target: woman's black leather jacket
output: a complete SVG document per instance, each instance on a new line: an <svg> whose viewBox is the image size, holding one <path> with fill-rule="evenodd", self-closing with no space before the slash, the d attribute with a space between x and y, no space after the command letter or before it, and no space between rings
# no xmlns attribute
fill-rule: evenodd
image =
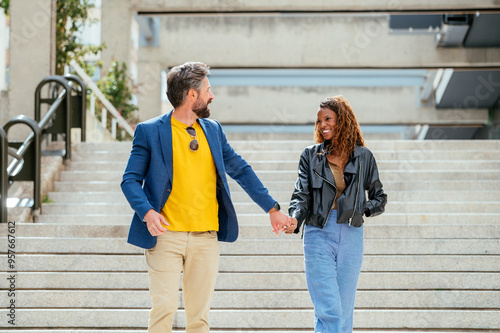
<svg viewBox="0 0 500 333"><path fill-rule="evenodd" d="M294 233L298 233L303 220L307 224L322 228L328 220L328 216L336 196L337 190L332 172L328 164L327 157L323 152L325 151L324 142L306 148L301 155L298 170L298 177L289 207L289 215L297 219L298 223ZM384 192L379 177L376 162L370 150L365 147L357 146L344 168L344 179L347 186L337 201L337 223L348 223L353 226L360 227L363 223L363 214L367 216L377 216L384 212L387 201L387 196ZM367 201L365 192L369 193Z"/></svg>

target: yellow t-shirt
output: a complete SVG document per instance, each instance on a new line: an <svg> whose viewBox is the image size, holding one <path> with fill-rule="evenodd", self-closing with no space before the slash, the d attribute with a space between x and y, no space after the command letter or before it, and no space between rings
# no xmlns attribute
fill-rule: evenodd
<svg viewBox="0 0 500 333"><path fill-rule="evenodd" d="M173 160L173 177L171 193L161 213L166 219L169 224L168 229L173 231L196 232L219 230L218 215L218 204L216 196L216 183L217 177L215 164L205 135L199 123L195 122L192 127L195 128L199 145L198 150L194 152L189 149L189 144L192 138L186 130L187 125L171 117Z"/></svg>

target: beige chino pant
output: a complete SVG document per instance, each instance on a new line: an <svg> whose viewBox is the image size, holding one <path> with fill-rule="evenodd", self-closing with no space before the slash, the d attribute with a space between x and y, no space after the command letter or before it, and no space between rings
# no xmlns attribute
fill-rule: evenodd
<svg viewBox="0 0 500 333"><path fill-rule="evenodd" d="M148 332L153 333L161 333L172 332L174 316L178 308L180 272L183 272L182 286L186 320L186 333L209 333L209 312L218 272L220 250L216 231L202 232L179 232L167 230L163 235L158 236L157 244L153 249L146 250L145 254L149 272L150 296L153 302L153 306L150 312Z"/></svg>

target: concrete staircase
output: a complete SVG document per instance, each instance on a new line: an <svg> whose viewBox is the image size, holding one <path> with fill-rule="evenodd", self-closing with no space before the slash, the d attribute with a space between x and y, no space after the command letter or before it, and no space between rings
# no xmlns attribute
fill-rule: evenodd
<svg viewBox="0 0 500 333"><path fill-rule="evenodd" d="M365 256L357 297L354 323L356 332L500 332L500 141L375 141L367 143L375 155L389 199L385 215L365 221ZM35 224L16 224L16 332L137 332L146 330L150 304L146 267L142 250L126 244L125 240L132 212L120 191L119 184L131 147L130 143L82 144L76 147L73 159L62 174ZM268 218L232 180L232 196L239 214L240 238L235 244L221 243L222 256L211 316L212 331L229 332L312 332L313 313L304 278L301 237L272 234ZM286 210L295 181L298 158L302 149L311 142L298 136L269 141L232 136L232 146L250 162L272 194ZM8 273L2 272L0 276L2 282L0 330L13 328L7 321L9 298L5 286ZM185 324L181 298L181 308L175 321L176 330L181 332ZM6 252L6 227L1 229L2 253ZM7 255L2 255L2 265L7 266Z"/></svg>

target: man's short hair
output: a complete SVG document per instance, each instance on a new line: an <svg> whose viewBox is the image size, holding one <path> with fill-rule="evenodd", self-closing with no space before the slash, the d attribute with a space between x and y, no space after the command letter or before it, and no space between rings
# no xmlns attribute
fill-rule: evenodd
<svg viewBox="0 0 500 333"><path fill-rule="evenodd" d="M185 62L187 63L173 67L167 75L167 90L166 92L168 99L174 108L178 107L185 101L187 94L190 89L195 89L198 93L202 86L204 78L210 74L209 66L201 62Z"/></svg>

